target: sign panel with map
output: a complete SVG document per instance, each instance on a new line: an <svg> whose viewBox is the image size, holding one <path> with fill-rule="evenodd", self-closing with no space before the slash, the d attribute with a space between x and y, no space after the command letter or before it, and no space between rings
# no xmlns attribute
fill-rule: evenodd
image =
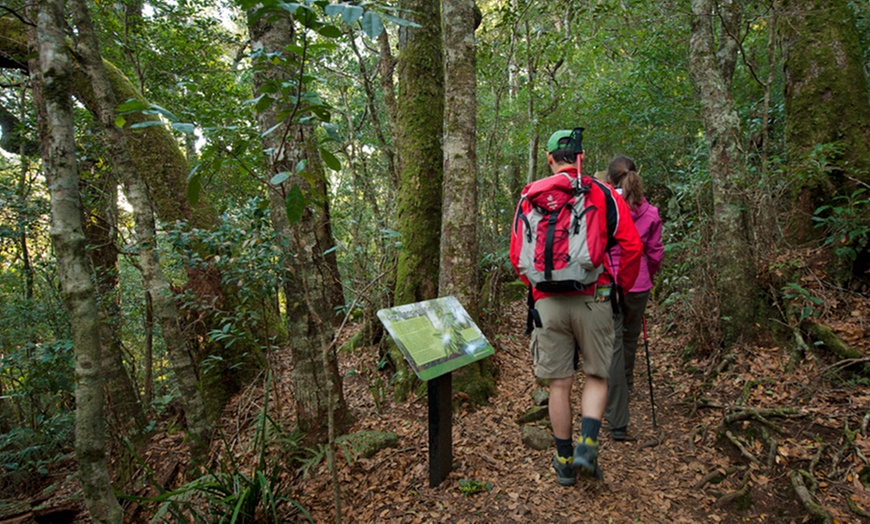
<svg viewBox="0 0 870 524"><path fill-rule="evenodd" d="M381 310L376 314L388 331L418 377L422 380L427 381L493 354L494 350L460 303L452 296L440 298Z"/></svg>

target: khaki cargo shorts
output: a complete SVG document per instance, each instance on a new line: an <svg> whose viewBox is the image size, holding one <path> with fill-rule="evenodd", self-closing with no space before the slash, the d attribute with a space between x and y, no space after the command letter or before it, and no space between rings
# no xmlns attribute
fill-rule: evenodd
<svg viewBox="0 0 870 524"><path fill-rule="evenodd" d="M613 353L614 327L612 307L609 299L596 301L594 295L575 296L552 296L536 301L535 308L540 316L542 327L536 327L532 333L530 347L537 377L544 379L566 378L572 376L575 372L574 360L575 346L579 346L582 357L584 373L607 379Z"/></svg>

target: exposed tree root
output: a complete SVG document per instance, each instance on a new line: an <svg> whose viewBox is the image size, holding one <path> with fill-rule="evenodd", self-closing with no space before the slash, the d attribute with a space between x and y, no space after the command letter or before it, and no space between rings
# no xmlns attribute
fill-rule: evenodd
<svg viewBox="0 0 870 524"><path fill-rule="evenodd" d="M740 441L740 440L729 431L725 431L725 435L739 450L743 456L753 463L758 463L758 459L750 452L746 448Z"/></svg>
<svg viewBox="0 0 870 524"><path fill-rule="evenodd" d="M744 473L741 486L737 491L725 494L715 501L715 506L720 507L724 506L739 498L744 496L749 492L750 486L749 480L750 478L750 471L748 468Z"/></svg>
<svg viewBox="0 0 870 524"><path fill-rule="evenodd" d="M641 450L646 448L655 447L659 445L663 442L663 438L659 435L658 435L652 439L647 440L642 443L638 446L638 449Z"/></svg>
<svg viewBox="0 0 870 524"><path fill-rule="evenodd" d="M855 364L864 364L858 368L866 374L870 373L870 365L865 358L865 355L845 342L828 327L816 322L805 321L801 327L809 333L812 338L844 360L853 360Z"/></svg>
<svg viewBox="0 0 870 524"><path fill-rule="evenodd" d="M700 435L700 443L703 443L706 438L707 433L707 429L708 429L706 425L698 425L688 436L688 444L691 449L696 449L694 439L696 435Z"/></svg>
<svg viewBox="0 0 870 524"><path fill-rule="evenodd" d="M745 468L737 466L732 466L724 470L717 468L711 471L701 479L694 485L694 488L699 490L704 488L709 483L714 483L718 484L730 475Z"/></svg>
<svg viewBox="0 0 870 524"><path fill-rule="evenodd" d="M798 418L810 416L809 414L793 408L776 408L772 409L766 408L747 408L740 411L732 413L724 417L723 421L726 425L741 420L754 419L767 424L771 423L765 419L772 417L791 418Z"/></svg>
<svg viewBox="0 0 870 524"><path fill-rule="evenodd" d="M855 501L853 500L851 496L847 495L845 498L848 505L851 511L857 515L866 518L870 519L870 512L867 511L859 507Z"/></svg>
<svg viewBox="0 0 870 524"><path fill-rule="evenodd" d="M809 514L820 521L827 523L832 523L834 518L819 504L815 502L813 494L804 482L804 477L810 481L813 491L815 487L815 481L809 473L803 470L798 469L790 471L790 479L793 487L800 501Z"/></svg>

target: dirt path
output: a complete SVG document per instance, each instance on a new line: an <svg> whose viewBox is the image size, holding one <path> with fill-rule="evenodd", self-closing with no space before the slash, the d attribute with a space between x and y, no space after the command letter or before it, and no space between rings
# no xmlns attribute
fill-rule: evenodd
<svg viewBox="0 0 870 524"><path fill-rule="evenodd" d="M500 371L497 394L488 406L473 410L464 406L455 410L453 426L454 469L438 487L429 487L427 402L425 397L398 404L388 398L376 405L374 391L386 391L389 374L377 371L377 348L368 348L340 353L345 396L357 421L351 431L380 430L398 434L398 446L349 462L340 455L338 471L343 523L384 523L765 522L802 523L812 521L794 486L804 485L810 503L818 505L836 523L870 522L870 391L861 375L830 375L834 360L824 361L821 351L797 359L782 347L733 347L711 360L690 359L677 329L666 334L651 314L651 349L658 427L653 429L644 355L639 355L628 442L611 442L607 426L602 428L600 460L605 476L603 483L580 479L573 488L557 485L551 465L554 448L539 452L524 446L517 418L533 406L532 392L537 389L527 348L528 338L522 334L525 305L521 300L504 309L503 320L490 339L497 351L492 357ZM222 437L213 445L212 466L221 472L221 464L235 464L247 476L257 462L256 428L265 408L264 381L258 381L228 403L220 424ZM301 477L296 466L271 457L279 475L278 494L296 501L279 503L280 522L308 522L295 508L302 506L317 524L335 522L333 485L325 460L314 460L307 474ZM169 490L183 486L186 449L181 432L160 432L143 458L155 469L154 479ZM273 352L268 415L282 430L293 430L293 410L290 351ZM864 354L870 353L867 320L870 316L870 301L865 296L843 306L853 320L845 330ZM49 506L81 502L71 469ZM128 501L126 505L129 522L148 522L156 508L152 503L142 507ZM148 497L157 495L152 486L128 492ZM482 486L476 493L462 487L470 484ZM574 406L579 406L579 388L575 388ZM581 415L575 412L575 437Z"/></svg>
<svg viewBox="0 0 870 524"><path fill-rule="evenodd" d="M345 378L345 394L360 420L353 430L376 429L398 433L399 446L349 465L341 460L340 472L343 522L445 522L458 523L523 522L806 522L806 513L784 476L770 478L775 468L807 443L797 438L769 452L757 444L748 453L758 455L761 464L771 458L771 471L749 462L737 448L717 437L715 430L723 413L716 409L695 409L694 397L705 390L699 379L682 370L693 367L681 365L678 346L652 335L652 353L658 428L653 429L646 374L638 375L631 407L630 442L612 442L604 426L600 459L605 476L604 483L582 480L571 488L557 485L551 466L553 450L537 451L524 447L517 417L533 405L530 394L536 388L521 322L513 322L492 340L497 350L493 357L501 371L497 394L490 405L476 410L460 409L454 416L454 469L447 479L434 489L428 486L426 398L400 405L389 403L378 414L363 375ZM292 495L309 511L315 522L334 522L333 493L323 466ZM849 487L828 482L822 493L830 496L828 509L841 522L860 522L841 502L844 492L867 504L867 490L851 494ZM720 395L737 395L753 370L751 361L746 371L740 370L735 388L724 385ZM788 357L775 347L764 354L764 366L782 366ZM720 483L701 481L711 472L735 467L743 468ZM814 413L814 424L835 428L840 412ZM488 482L491 489L463 495L460 481ZM769 387L764 391L781 391L774 401L777 405L791 403L797 393ZM358 355L343 364L345 371L376 357ZM524 304L513 304L507 316L524 319ZM795 388L806 385L806 378L800 370L789 378ZM780 368L767 370L772 380L781 380ZM715 383L705 389L712 399L719 394ZM865 390L863 398L850 398L866 407L869 398ZM729 495L748 485L745 496ZM638 365L645 371L645 358L639 355ZM575 432L581 415L575 414Z"/></svg>

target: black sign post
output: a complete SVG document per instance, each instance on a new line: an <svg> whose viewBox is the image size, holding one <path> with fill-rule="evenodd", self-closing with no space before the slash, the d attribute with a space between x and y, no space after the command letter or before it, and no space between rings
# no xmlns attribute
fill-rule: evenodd
<svg viewBox="0 0 870 524"><path fill-rule="evenodd" d="M435 487L445 479L452 469L452 373L446 373L427 382L428 394L429 456L429 479L430 487Z"/></svg>
<svg viewBox="0 0 870 524"><path fill-rule="evenodd" d="M413 370L421 380L427 381L429 429L429 479L431 487L435 487L445 479L452 469L452 371L493 354L494 350L459 302L452 296L380 310L377 314Z"/></svg>

